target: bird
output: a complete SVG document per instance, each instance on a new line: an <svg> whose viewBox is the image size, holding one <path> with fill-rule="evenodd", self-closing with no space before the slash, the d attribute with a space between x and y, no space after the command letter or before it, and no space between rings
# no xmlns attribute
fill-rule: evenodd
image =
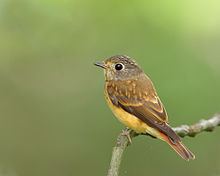
<svg viewBox="0 0 220 176"><path fill-rule="evenodd" d="M195 159L195 155L183 144L180 138L174 131L168 122L168 115L163 104L162 103L150 78L141 68L134 59L128 56L124 55L117 55L110 57L101 62L96 62L95 65L104 69L105 84L104 89L104 94L108 105L113 113L120 122L130 129L134 131L139 134L147 134L151 136L159 139L168 143L171 148L175 151L184 159L188 161L192 159Z"/></svg>

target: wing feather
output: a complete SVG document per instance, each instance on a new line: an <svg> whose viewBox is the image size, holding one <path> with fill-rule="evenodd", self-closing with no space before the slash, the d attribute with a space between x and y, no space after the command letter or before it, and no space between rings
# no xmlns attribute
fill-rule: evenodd
<svg viewBox="0 0 220 176"><path fill-rule="evenodd" d="M157 129L163 133L167 134L173 143L174 142L181 140L169 126L167 123L168 119L166 111L155 90L151 81L146 79L144 81L143 78L141 83L136 80L135 83L124 84L124 82L118 81L114 81L114 83L108 83L107 87L107 92L109 97L113 104L134 115L141 120L150 126Z"/></svg>

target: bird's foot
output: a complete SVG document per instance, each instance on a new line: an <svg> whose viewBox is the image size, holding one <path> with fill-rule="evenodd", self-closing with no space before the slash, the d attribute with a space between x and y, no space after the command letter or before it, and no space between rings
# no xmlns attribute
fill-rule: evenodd
<svg viewBox="0 0 220 176"><path fill-rule="evenodd" d="M123 129L121 134L122 136L126 136L129 142L129 144L127 145L132 144L132 142L130 134L132 130L127 127L124 129Z"/></svg>

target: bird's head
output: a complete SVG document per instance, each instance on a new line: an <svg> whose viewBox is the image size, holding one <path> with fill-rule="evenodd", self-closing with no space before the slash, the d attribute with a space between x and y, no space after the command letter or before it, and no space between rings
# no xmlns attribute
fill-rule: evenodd
<svg viewBox="0 0 220 176"><path fill-rule="evenodd" d="M125 80L134 79L138 77L143 71L141 69L134 60L127 56L123 55L117 55L106 59L102 62L98 62L94 64L104 69L105 77L106 80Z"/></svg>

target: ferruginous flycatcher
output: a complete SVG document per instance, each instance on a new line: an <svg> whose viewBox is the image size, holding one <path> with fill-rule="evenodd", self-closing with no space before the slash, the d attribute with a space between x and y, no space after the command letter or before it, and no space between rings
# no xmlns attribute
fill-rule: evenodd
<svg viewBox="0 0 220 176"><path fill-rule="evenodd" d="M168 143L183 159L188 160L196 158L193 153L183 145L180 138L172 129L168 124L168 117L165 109L150 79L137 64L134 60L127 56L121 55L117 55L107 59L101 63L96 63L95 65L103 68L105 77L105 97L110 108L119 121L137 133L147 133L151 135Z"/></svg>

